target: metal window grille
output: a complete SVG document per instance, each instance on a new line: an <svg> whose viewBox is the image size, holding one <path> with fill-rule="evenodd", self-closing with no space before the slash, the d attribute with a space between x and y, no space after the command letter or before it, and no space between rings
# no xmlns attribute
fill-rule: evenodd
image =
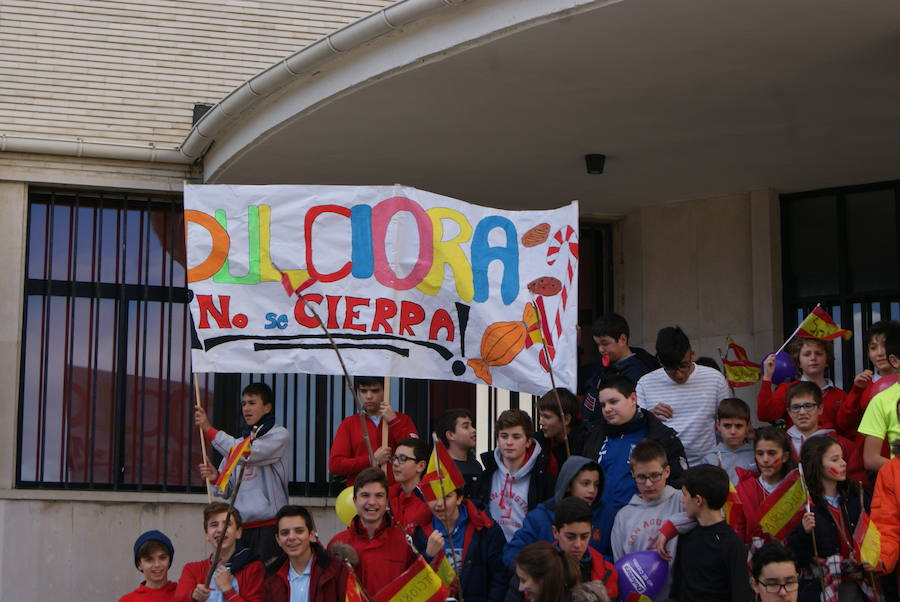
<svg viewBox="0 0 900 602"><path fill-rule="evenodd" d="M818 302L843 327L853 330L854 336L850 341L836 340L834 346L835 360L831 375L835 385L846 390L852 385L855 375L866 368L871 369L863 334L873 323L883 319L900 319L900 188L900 181L895 181L782 195L781 202L784 311L784 336L788 337Z"/></svg>

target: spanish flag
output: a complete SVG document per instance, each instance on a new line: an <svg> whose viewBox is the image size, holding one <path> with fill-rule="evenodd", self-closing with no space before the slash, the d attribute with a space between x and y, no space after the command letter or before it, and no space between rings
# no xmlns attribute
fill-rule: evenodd
<svg viewBox="0 0 900 602"><path fill-rule="evenodd" d="M345 599L344 602L367 602L368 598L365 594L354 572L351 567L347 575Z"/></svg>
<svg viewBox="0 0 900 602"><path fill-rule="evenodd" d="M245 437L242 441L233 446L230 450L223 469L214 483L214 485L223 491L227 488L231 475L237 466L240 459L243 455L248 455L251 443L251 437Z"/></svg>
<svg viewBox="0 0 900 602"><path fill-rule="evenodd" d="M457 573L443 550L441 550L434 558L430 564L432 568L442 581L448 588L452 588L457 577Z"/></svg>
<svg viewBox="0 0 900 602"><path fill-rule="evenodd" d="M854 541L859 551L858 555L860 562L869 563L872 567L876 567L880 561L881 549L881 536L876 524L871 519L867 512L863 510L858 524L854 533Z"/></svg>
<svg viewBox="0 0 900 602"><path fill-rule="evenodd" d="M730 336L727 340L728 350L723 361L725 375L730 387L735 388L743 387L751 385L760 380L760 365L750 361L744 348L736 344L736 343ZM734 360L727 359L729 352L734 352L735 358Z"/></svg>
<svg viewBox="0 0 900 602"><path fill-rule="evenodd" d="M737 493L733 483L731 483L729 479L729 492L723 508L724 512L724 517L727 523L735 529L736 515L736 510L741 510L734 507L737 505L741 505L741 501Z"/></svg>
<svg viewBox="0 0 900 602"><path fill-rule="evenodd" d="M465 480L443 444L433 434L434 448L425 473L418 486L426 501L434 501L455 490L465 486Z"/></svg>
<svg viewBox="0 0 900 602"><path fill-rule="evenodd" d="M792 530L802 519L804 508L807 501L807 494L799 470L793 469L772 493L767 496L757 513L758 521L762 529L777 539L783 541Z"/></svg>
<svg viewBox="0 0 900 602"><path fill-rule="evenodd" d="M376 594L374 598L375 602L444 602L449 594L449 590L432 568L419 555L406 571Z"/></svg>
<svg viewBox="0 0 900 602"><path fill-rule="evenodd" d="M852 331L841 328L823 308L817 306L804 320L800 325L797 332L797 336L813 338L824 340L832 340L840 337L848 341L852 336Z"/></svg>

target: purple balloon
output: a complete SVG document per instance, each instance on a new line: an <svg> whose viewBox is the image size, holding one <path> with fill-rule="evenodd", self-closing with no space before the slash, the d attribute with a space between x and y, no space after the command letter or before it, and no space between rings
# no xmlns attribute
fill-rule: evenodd
<svg viewBox="0 0 900 602"><path fill-rule="evenodd" d="M669 564L654 550L644 550L625 555L615 564L618 574L619 597L623 600L627 599L629 594L634 593L652 598L659 593L665 584L668 574Z"/></svg>
<svg viewBox="0 0 900 602"><path fill-rule="evenodd" d="M790 354L784 351L780 351L776 354L775 363L775 369L772 378L772 383L777 385L782 383L791 381L795 379L797 371ZM760 363L761 370L763 370L762 365L771 353L765 355Z"/></svg>

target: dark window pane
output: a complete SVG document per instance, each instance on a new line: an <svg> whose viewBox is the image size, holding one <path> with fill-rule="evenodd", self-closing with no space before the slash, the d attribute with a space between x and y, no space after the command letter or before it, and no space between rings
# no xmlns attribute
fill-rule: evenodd
<svg viewBox="0 0 900 602"><path fill-rule="evenodd" d="M897 219L893 188L889 189L846 194L846 205L849 265L852 291L857 292L882 291L895 290L898 286L898 260Z"/></svg>
<svg viewBox="0 0 900 602"><path fill-rule="evenodd" d="M793 199L783 203L784 223L786 231L784 251L789 259L784 278L787 294L796 297L813 297L819 295L837 294L839 290L837 219L836 198L831 196Z"/></svg>

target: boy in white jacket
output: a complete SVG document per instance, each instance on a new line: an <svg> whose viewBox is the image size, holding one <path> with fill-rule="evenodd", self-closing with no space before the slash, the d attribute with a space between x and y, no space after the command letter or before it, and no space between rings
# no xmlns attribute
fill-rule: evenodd
<svg viewBox="0 0 900 602"><path fill-rule="evenodd" d="M243 546L253 549L263 562L280 553L275 540L277 510L288 503L288 481L286 455L290 442L290 432L275 421L273 392L266 383L250 383L242 392L242 414L246 424L240 437L234 437L212 427L204 410L198 406L195 410L195 423L201 428L206 438L223 457L218 470L208 463L200 466L201 476L214 482L225 465L229 451L247 437L254 426L258 427L256 438L252 443L240 490L234 505L244 520L238 548ZM227 499L231 494L239 473L237 468L224 491L214 488L215 493Z"/></svg>
<svg viewBox="0 0 900 602"><path fill-rule="evenodd" d="M667 600L671 583L675 544L672 540L677 534L691 529L696 523L685 514L681 502L681 492L665 484L670 471L665 450L657 441L644 439L636 444L630 455L631 470L639 491L616 515L611 536L613 554L616 561L627 554L642 550L655 549L657 539L662 529L676 529L668 535L669 553L673 555L668 578L664 587L653 600Z"/></svg>

